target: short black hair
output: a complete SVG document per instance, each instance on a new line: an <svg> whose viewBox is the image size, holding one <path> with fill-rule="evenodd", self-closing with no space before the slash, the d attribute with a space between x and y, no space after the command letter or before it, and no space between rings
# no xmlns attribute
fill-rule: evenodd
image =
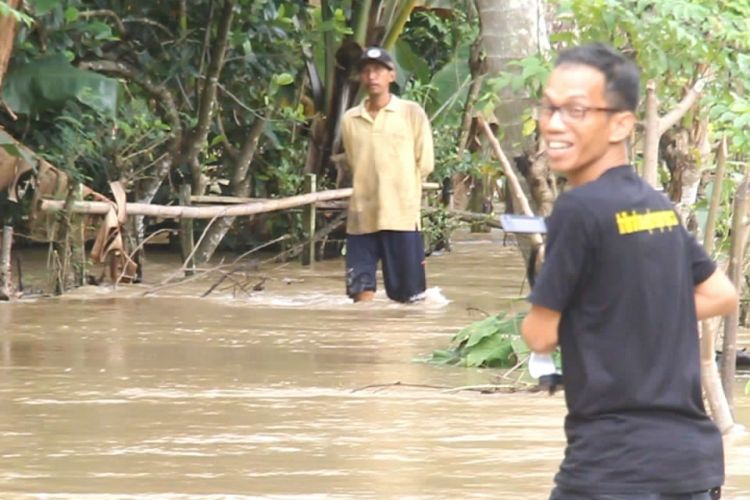
<svg viewBox="0 0 750 500"><path fill-rule="evenodd" d="M640 73L637 65L631 60L625 57L610 46L600 43L591 43L566 49L560 52L555 62L554 67L565 65L583 65L591 67L601 72L605 77L605 88L606 96L609 105L619 110L635 111L639 101Z"/></svg>

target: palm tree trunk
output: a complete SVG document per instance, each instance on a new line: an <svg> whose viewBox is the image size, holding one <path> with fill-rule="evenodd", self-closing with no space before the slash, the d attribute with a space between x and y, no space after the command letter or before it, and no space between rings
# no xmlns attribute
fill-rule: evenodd
<svg viewBox="0 0 750 500"><path fill-rule="evenodd" d="M486 65L489 77L505 72L516 72L521 70L508 65L509 62L546 51L549 45L544 17L545 11L545 0L477 0L480 22L481 35L486 55ZM529 105L529 97L507 89L500 95L500 103L495 111L499 127L505 132L500 144L510 157L518 156L524 151L535 151L532 141L522 135L522 115Z"/></svg>

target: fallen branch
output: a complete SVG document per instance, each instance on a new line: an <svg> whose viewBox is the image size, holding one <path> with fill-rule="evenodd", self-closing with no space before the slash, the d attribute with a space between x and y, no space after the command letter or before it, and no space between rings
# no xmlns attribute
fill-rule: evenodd
<svg viewBox="0 0 750 500"><path fill-rule="evenodd" d="M132 261L136 254L148 241L152 239L156 236L162 233L166 232L170 233L174 233L176 231L173 229L160 229L151 234L142 241L128 256L128 260ZM123 268L121 272L115 281L114 285L115 289L125 275L127 271L127 266L123 266Z"/></svg>
<svg viewBox="0 0 750 500"><path fill-rule="evenodd" d="M500 162L509 185L512 197L517 205L520 208L523 215L534 216L532 209L512 166L502 149L502 147L489 126L482 116L478 116L478 123L484 134L490 143L496 156ZM541 247L543 243L541 235L537 234L529 234L533 247Z"/></svg>
<svg viewBox="0 0 750 500"><path fill-rule="evenodd" d="M417 388L440 389L450 389L450 386L427 385L423 384L413 384L403 383L397 380L397 382L386 384L373 384L354 389L351 391L352 393L361 391L369 389L379 389L391 387L410 387Z"/></svg>
<svg viewBox="0 0 750 500"><path fill-rule="evenodd" d="M522 389L514 385L506 384L483 384L479 385L474 385L457 387L441 391L450 394L465 391L472 391L487 394L500 392L505 393L511 393L520 391Z"/></svg>
<svg viewBox="0 0 750 500"><path fill-rule="evenodd" d="M188 277L181 276L184 271L184 269L172 274L158 285L144 292L144 296L154 293L157 291L177 286L191 282L217 272L225 272L226 268L230 270L229 274L232 274L234 268L240 260L264 248L289 238L289 235L284 235L275 239L262 244L242 254L230 263L225 265L223 261L217 266L205 269L199 268L194 269L197 273ZM180 280L172 282L171 280L180 275ZM207 295L211 292L205 292L202 297Z"/></svg>
<svg viewBox="0 0 750 500"><path fill-rule="evenodd" d="M342 212L324 227L319 230L313 235L312 240L313 244L325 238L344 223L346 219L346 212ZM296 257L308 242L299 243L288 249L281 252L268 261L278 261L283 258L288 258L290 259Z"/></svg>

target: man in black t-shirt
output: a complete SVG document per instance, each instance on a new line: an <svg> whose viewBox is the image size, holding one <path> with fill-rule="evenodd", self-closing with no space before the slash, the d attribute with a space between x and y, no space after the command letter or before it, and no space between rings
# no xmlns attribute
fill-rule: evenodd
<svg viewBox="0 0 750 500"><path fill-rule="evenodd" d="M721 433L706 414L702 401L697 320L730 313L737 307L738 297L731 283L681 224L669 201L643 181L627 163L627 140L634 127L640 77L636 65L605 45L591 44L562 51L549 78L539 110L540 129L552 170L565 176L572 188L560 195L549 218L545 259L529 298L532 306L522 325L523 337L533 352L550 353L560 344L568 415L565 421L567 446L551 500L707 500L724 479Z"/></svg>

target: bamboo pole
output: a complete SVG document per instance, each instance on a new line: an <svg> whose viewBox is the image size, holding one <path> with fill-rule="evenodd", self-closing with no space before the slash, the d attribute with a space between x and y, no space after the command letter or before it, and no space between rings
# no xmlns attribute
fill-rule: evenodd
<svg viewBox="0 0 750 500"><path fill-rule="evenodd" d="M659 127L658 102L656 94L656 83L651 79L646 86L646 103L644 145L644 153L642 178L650 185L656 188L658 183L657 175L658 167Z"/></svg>
<svg viewBox="0 0 750 500"><path fill-rule="evenodd" d="M2 244L0 248L0 299L5 301L10 300L12 293L11 253L13 234L13 227L9 225L4 225L2 231Z"/></svg>
<svg viewBox="0 0 750 500"><path fill-rule="evenodd" d="M714 421L722 434L726 434L733 430L735 424L728 401L725 395L715 357L715 342L718 320L713 319L701 321L700 351L701 363L701 377L702 385L709 408ZM715 229L724 176L726 171L727 145L726 135L724 136L719 147L711 201L708 214L704 237L704 248L709 255L713 254L715 243Z"/></svg>
<svg viewBox="0 0 750 500"><path fill-rule="evenodd" d="M184 263L185 271L185 276L190 276L194 274L195 262L193 257L195 245L194 238L194 229L193 220L189 218L180 218L180 240L181 256ZM187 183L180 185L179 200L182 206L190 206L191 202L191 186Z"/></svg>
<svg viewBox="0 0 750 500"><path fill-rule="evenodd" d="M311 203L351 197L352 187L309 194L296 195L291 197L255 203L249 203L230 206L214 206L206 207L184 206L166 206L141 203L126 203L126 212L130 215L138 215L165 218L178 218L211 219L219 217L246 216L298 207ZM112 208L111 203L87 201L75 203L72 210L82 213L104 215ZM42 200L40 209L44 211L60 211L65 203L59 200Z"/></svg>
<svg viewBox="0 0 750 500"><path fill-rule="evenodd" d="M304 221L302 221L305 241L301 255L301 262L303 266L310 265L315 259L315 243L314 239L316 224L316 207L315 203L311 203L305 206L302 216ZM316 192L316 175L311 173L305 174L304 185L304 189L305 193L312 194Z"/></svg>
<svg viewBox="0 0 750 500"><path fill-rule="evenodd" d="M247 216L299 207L307 204L349 198L352 193L352 187L298 195L291 197L225 206L198 207L194 206L167 206L144 203L126 203L126 212L130 215L166 218L179 218L210 219L221 217ZM72 208L73 212L97 215L103 215L113 208L112 204L107 202L85 201L80 201L73 204ZM61 200L42 200L39 208L43 211L55 212L63 209L65 202ZM435 190L440 188L439 183L423 183L423 190Z"/></svg>
<svg viewBox="0 0 750 500"><path fill-rule="evenodd" d="M713 254L714 249L715 231L722 190L722 186L725 175L726 167L726 162L728 153L727 146L727 137L723 136L719 146L717 158L717 166L715 172L711 199L705 228L704 241L704 248L709 255Z"/></svg>
<svg viewBox="0 0 750 500"><path fill-rule="evenodd" d="M744 252L748 234L747 213L750 202L750 172L746 167L745 176L735 195L734 210L731 233L730 260L728 274L736 289L741 292L742 271ZM730 410L733 410L733 392L735 380L737 347L737 327L739 312L737 307L731 314L726 317L724 328L724 335L720 368L722 385Z"/></svg>

